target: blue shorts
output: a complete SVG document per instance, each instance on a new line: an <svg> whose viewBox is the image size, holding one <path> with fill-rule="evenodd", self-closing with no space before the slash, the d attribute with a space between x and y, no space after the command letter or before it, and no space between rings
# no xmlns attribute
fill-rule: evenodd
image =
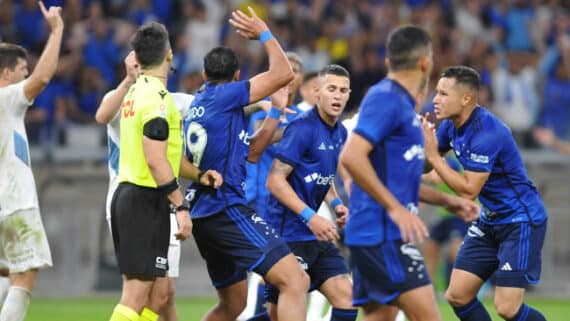
<svg viewBox="0 0 570 321"><path fill-rule="evenodd" d="M432 283L426 270L421 252L413 245L404 243L400 240L385 242L375 246L349 246L351 255L351 267L353 274L353 306L359 306L374 302L381 304L387 304L397 299L400 294Z"/></svg>
<svg viewBox="0 0 570 321"><path fill-rule="evenodd" d="M274 264L290 253L288 246L263 219L252 210L242 205L228 207L226 211L210 216L193 219L193 234L201 255L206 262L209 275L214 286L218 289L227 287L246 279L248 271L254 271L264 277Z"/></svg>
<svg viewBox="0 0 570 321"><path fill-rule="evenodd" d="M342 257L338 248L331 242L323 242L315 240L309 241L291 242L287 243L289 247L297 259L302 268L309 274L311 284L309 291L317 289L328 279L338 275L348 274L348 269L343 257ZM279 294L278 289L271 284L267 283L265 291L265 297L267 302L273 303L277 303Z"/></svg>
<svg viewBox="0 0 570 321"><path fill-rule="evenodd" d="M468 228L468 224L464 222L461 218L454 216L449 216L443 218L431 227L430 232L430 238L438 243L444 243L454 238L463 239L466 233Z"/></svg>
<svg viewBox="0 0 570 321"><path fill-rule="evenodd" d="M541 269L541 252L547 227L547 220L534 226L527 222L491 225L478 220L470 226L461 248L456 259L454 268L471 272L486 281L496 270L496 286L524 288L529 284L535 284L539 282Z"/></svg>

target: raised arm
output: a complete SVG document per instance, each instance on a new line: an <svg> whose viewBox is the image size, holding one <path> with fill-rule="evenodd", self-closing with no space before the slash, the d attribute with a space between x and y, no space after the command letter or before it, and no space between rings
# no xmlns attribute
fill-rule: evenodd
<svg viewBox="0 0 570 321"><path fill-rule="evenodd" d="M47 42L34 70L25 82L24 89L24 93L27 99L31 101L37 97L49 83L53 76L56 70L58 62L64 26L64 23L61 16L61 7L52 6L47 11L42 1L38 2L38 3L42 13L50 29L50 33Z"/></svg>
<svg viewBox="0 0 570 321"><path fill-rule="evenodd" d="M251 18L239 10L232 12L232 17L229 21L237 30L238 34L245 38L250 40L259 39L267 52L269 60L269 67L267 71L259 74L250 79L250 102L256 102L270 95L293 80L294 76L289 62L286 56L278 42L272 35L264 21L259 18L251 7L248 8Z"/></svg>
<svg viewBox="0 0 570 321"><path fill-rule="evenodd" d="M130 87L136 80L140 72L140 66L137 64L134 51L131 51L124 60L126 72L126 76L118 86L104 97L95 114L95 120L100 124L107 124L115 117L120 109L121 104Z"/></svg>

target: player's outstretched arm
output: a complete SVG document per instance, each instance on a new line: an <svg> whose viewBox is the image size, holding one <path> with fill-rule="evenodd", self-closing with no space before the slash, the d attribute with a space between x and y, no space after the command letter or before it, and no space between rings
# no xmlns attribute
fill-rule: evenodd
<svg viewBox="0 0 570 321"><path fill-rule="evenodd" d="M108 124L117 114L120 109L121 104L130 87L136 80L140 72L140 67L136 61L135 52L131 51L124 60L126 72L126 76L118 86L104 96L96 112L95 117L96 121L100 124Z"/></svg>
<svg viewBox="0 0 570 321"><path fill-rule="evenodd" d="M419 217L403 207L400 203L379 179L368 157L373 148L372 144L357 133L353 133L349 138L340 156L340 162L346 169L352 178L354 182L370 195L386 209L394 223L398 225L404 242L420 242L429 235L426 227Z"/></svg>
<svg viewBox="0 0 570 321"><path fill-rule="evenodd" d="M256 102L270 95L293 80L294 76L292 69L286 56L278 42L272 35L264 21L259 18L251 7L247 7L251 17L239 10L232 12L232 17L228 22L237 29L238 34L247 39L254 40L259 38L267 52L269 60L269 70L259 74L250 79L250 103Z"/></svg>
<svg viewBox="0 0 570 321"><path fill-rule="evenodd" d="M202 171L188 160L186 156L183 155L181 159L180 170L180 176L198 183L202 185L211 187L216 189L220 187L223 183L223 179L222 175L218 172L214 170L208 170Z"/></svg>
<svg viewBox="0 0 570 321"><path fill-rule="evenodd" d="M314 209L309 208L306 203L301 200L296 193L287 180L287 178L293 170L292 166L283 162L276 158L272 165L267 181L267 188L278 201L295 213L301 216L306 222L308 226L316 237L321 241L338 240L339 236L334 226L326 219L317 215Z"/></svg>
<svg viewBox="0 0 570 321"><path fill-rule="evenodd" d="M47 42L34 70L28 78L24 86L24 94L28 100L33 100L39 95L48 84L52 78L56 70L58 62L64 26L64 23L61 16L61 7L53 6L47 10L41 0L38 4L45 19L50 29L50 33Z"/></svg>
<svg viewBox="0 0 570 321"><path fill-rule="evenodd" d="M533 135L535 139L541 144L547 146L553 147L558 151L565 154L570 155L570 143L562 140L558 138L552 130L548 128L538 127L533 130Z"/></svg>
<svg viewBox="0 0 570 321"><path fill-rule="evenodd" d="M429 187L422 184L420 187L420 201L433 205L437 205L442 206L452 213L453 213L461 218L466 222L470 222L476 220L479 216L480 212L480 208L474 201L456 196L444 193Z"/></svg>

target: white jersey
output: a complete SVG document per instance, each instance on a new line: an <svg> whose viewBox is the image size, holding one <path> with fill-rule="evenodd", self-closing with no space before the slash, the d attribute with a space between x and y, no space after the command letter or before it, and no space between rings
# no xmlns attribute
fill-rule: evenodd
<svg viewBox="0 0 570 321"><path fill-rule="evenodd" d="M108 147L108 153L109 187L106 200L106 216L109 222L110 218L110 208L112 197L119 183L118 177L120 134L120 113L118 112L112 120L107 125ZM184 118L191 103L194 98L193 95L182 93L171 93L175 105L181 113L182 119ZM110 91L105 95L104 99L114 91Z"/></svg>
<svg viewBox="0 0 570 321"><path fill-rule="evenodd" d="M34 208L38 208L38 201L35 182L31 168L30 159L30 155L27 136L24 124L24 118L27 108L33 103L25 97L24 90L24 85L27 80L14 84L0 88L0 217L5 217L19 210Z"/></svg>
<svg viewBox="0 0 570 321"><path fill-rule="evenodd" d="M357 112L354 116L348 119L343 120L342 123L343 125L347 130L350 134L353 131L357 124L359 115Z"/></svg>

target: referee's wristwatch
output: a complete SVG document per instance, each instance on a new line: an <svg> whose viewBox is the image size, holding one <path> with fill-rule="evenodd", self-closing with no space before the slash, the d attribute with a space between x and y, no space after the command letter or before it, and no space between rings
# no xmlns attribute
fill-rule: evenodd
<svg viewBox="0 0 570 321"><path fill-rule="evenodd" d="M173 205L172 208L173 208L173 212L176 213L180 211L189 211L190 209L190 205L188 201L189 200L183 199L183 201L181 205L177 206Z"/></svg>

